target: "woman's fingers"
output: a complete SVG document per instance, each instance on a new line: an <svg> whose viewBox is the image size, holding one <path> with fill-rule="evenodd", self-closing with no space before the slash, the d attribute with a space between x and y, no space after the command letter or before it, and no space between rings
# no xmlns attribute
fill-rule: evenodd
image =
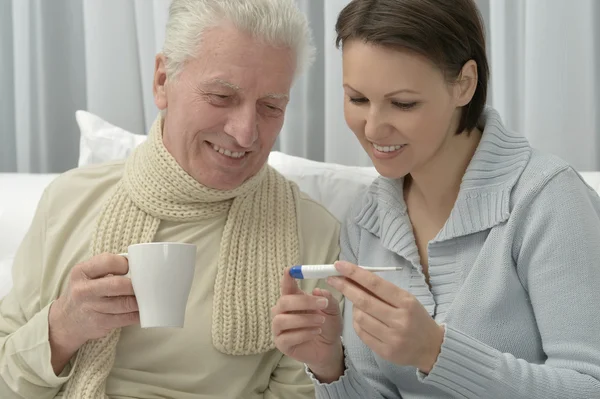
<svg viewBox="0 0 600 399"><path fill-rule="evenodd" d="M371 272L363 269L351 263L343 261L339 261L334 264L336 268L346 279L350 280L364 291L371 293L379 299L393 307L399 307L402 300L410 295L409 293L390 282ZM334 281L339 281L339 278L330 278L327 282L338 290L338 287L333 284L331 284L329 280Z"/></svg>
<svg viewBox="0 0 600 399"><path fill-rule="evenodd" d="M393 315L395 308L386 303L369 291L365 291L364 287L355 283L347 278L341 277L333 277L328 280L328 283L343 294L346 300L352 303L354 309L359 309L367 313L376 318L385 324L391 326L393 322Z"/></svg>
<svg viewBox="0 0 600 399"><path fill-rule="evenodd" d="M385 324L371 315L357 308L353 308L353 325L356 332L363 331L367 333L377 339L381 341L386 341L386 338L388 338L395 333L391 331L389 327Z"/></svg>

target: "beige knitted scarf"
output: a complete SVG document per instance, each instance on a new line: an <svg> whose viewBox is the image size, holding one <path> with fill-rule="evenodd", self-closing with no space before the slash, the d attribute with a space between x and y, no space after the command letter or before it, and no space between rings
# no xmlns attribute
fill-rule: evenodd
<svg viewBox="0 0 600 399"><path fill-rule="evenodd" d="M285 266L299 263L299 243L296 210L298 195L297 187L267 165L236 189L224 192L203 186L186 173L164 147L162 140L162 118L158 117L152 128L148 140L136 149L127 161L123 177L101 212L91 244L91 254L124 252L130 244L152 241L161 220L188 222L206 219L229 212L221 240L217 276L215 281L212 326L213 344L220 352L231 355L247 355L263 353L274 348L270 325L270 309L279 297L279 280ZM66 386L65 399L105 399L105 382L113 366L120 330L114 330L105 338L88 342L78 351L74 373Z"/></svg>

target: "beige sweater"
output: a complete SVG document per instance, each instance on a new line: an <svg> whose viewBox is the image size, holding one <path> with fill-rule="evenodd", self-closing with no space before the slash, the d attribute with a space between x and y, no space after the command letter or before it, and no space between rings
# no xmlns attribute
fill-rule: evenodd
<svg viewBox="0 0 600 399"><path fill-rule="evenodd" d="M275 350L260 355L242 356L224 355L213 347L211 329L213 289L216 275L220 240L226 219L225 215L199 222L187 223L162 222L154 241L178 241L198 244L197 270L189 300L184 329L158 329L142 330L137 327L123 328L117 350L115 364L107 380L106 393L111 398L310 398L314 397L312 385L304 373L301 365ZM71 376L69 366L59 378L54 375L50 362L50 348L48 342L48 305L65 289L70 268L87 257L95 221L103 204L123 173L123 162L74 170L58 178L45 192L30 230L18 252L13 273L14 287L10 294L0 301L0 399L61 397L61 389ZM300 253L303 263L332 263L338 256L339 223L324 208L304 196L299 203ZM316 281L303 281L302 289L309 291L316 286Z"/></svg>

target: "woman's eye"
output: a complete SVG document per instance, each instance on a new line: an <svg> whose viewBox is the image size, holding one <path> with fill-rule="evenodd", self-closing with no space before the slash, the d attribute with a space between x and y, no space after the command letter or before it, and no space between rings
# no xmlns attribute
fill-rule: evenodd
<svg viewBox="0 0 600 399"><path fill-rule="evenodd" d="M411 109L412 108L416 106L418 104L415 102L408 103L396 102L395 101L391 103L398 108L405 110Z"/></svg>
<svg viewBox="0 0 600 399"><path fill-rule="evenodd" d="M351 103L358 104L363 104L369 101L365 98L364 97L360 98L354 98L350 97L349 100Z"/></svg>

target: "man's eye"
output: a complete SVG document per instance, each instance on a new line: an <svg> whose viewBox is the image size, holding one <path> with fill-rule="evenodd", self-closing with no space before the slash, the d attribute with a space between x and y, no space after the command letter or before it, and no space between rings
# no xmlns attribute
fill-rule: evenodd
<svg viewBox="0 0 600 399"><path fill-rule="evenodd" d="M271 104L262 103L263 108L264 112L264 113L269 116L278 116L282 114L283 113L282 109L278 107Z"/></svg>
<svg viewBox="0 0 600 399"><path fill-rule="evenodd" d="M216 106L225 106L231 103L232 99L232 96L223 94L212 93L207 95L207 101L212 104Z"/></svg>

